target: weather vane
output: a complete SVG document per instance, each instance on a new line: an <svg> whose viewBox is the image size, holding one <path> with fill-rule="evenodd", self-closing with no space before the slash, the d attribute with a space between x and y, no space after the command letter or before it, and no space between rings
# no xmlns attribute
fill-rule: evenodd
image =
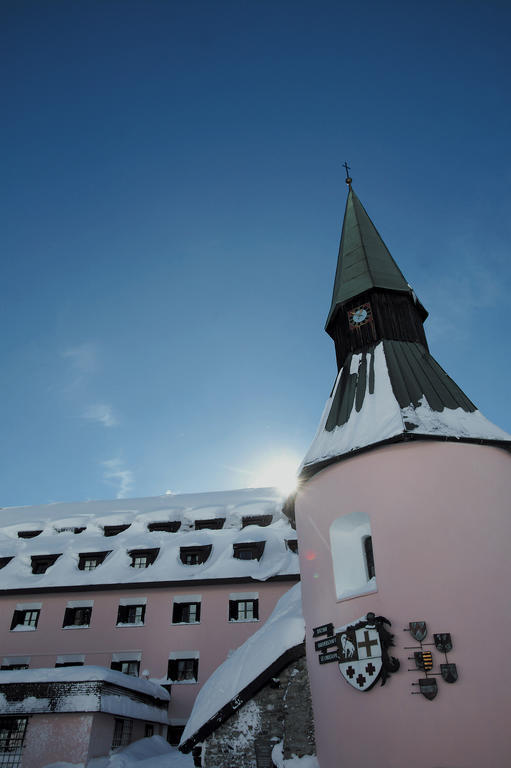
<svg viewBox="0 0 511 768"><path fill-rule="evenodd" d="M345 161L343 165L343 166L346 170L346 182L351 188L352 179L349 174L350 168L348 165L347 161Z"/></svg>

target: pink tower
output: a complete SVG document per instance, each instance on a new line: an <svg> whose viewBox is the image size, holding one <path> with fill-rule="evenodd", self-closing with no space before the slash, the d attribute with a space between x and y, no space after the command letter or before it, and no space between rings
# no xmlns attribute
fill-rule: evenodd
<svg viewBox="0 0 511 768"><path fill-rule="evenodd" d="M325 329L334 341L339 372L315 437L304 460L295 507L300 556L307 649L320 768L505 768L511 762L510 698L511 578L511 436L488 421L430 355L422 323L428 315L393 259L347 179L349 186L332 301Z"/></svg>

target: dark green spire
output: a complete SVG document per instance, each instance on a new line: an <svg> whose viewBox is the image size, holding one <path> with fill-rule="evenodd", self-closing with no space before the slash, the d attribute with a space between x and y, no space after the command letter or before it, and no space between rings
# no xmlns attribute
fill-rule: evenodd
<svg viewBox="0 0 511 768"><path fill-rule="evenodd" d="M332 302L326 325L327 332L338 306L353 298L374 288L386 289L413 294L411 289L357 196L350 185L344 218Z"/></svg>

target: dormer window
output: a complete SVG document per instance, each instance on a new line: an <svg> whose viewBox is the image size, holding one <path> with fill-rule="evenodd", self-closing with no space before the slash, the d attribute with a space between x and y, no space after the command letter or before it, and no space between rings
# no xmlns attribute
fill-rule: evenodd
<svg viewBox="0 0 511 768"><path fill-rule="evenodd" d="M207 561L211 553L212 545L205 545L201 546L180 547L180 558L183 564L188 565L194 565L201 564Z"/></svg>
<svg viewBox="0 0 511 768"><path fill-rule="evenodd" d="M298 552L298 543L297 539L288 539L290 540L286 540L286 545L288 549L292 552L297 554Z"/></svg>
<svg viewBox="0 0 511 768"><path fill-rule="evenodd" d="M170 532L174 533L178 531L181 525L181 521L168 521L162 522L149 523L147 527L150 532Z"/></svg>
<svg viewBox="0 0 511 768"><path fill-rule="evenodd" d="M84 527L64 527L55 529L57 533L61 533L70 532L77 534L81 533L86 530L86 526L82 526Z"/></svg>
<svg viewBox="0 0 511 768"><path fill-rule="evenodd" d="M246 516L242 518L242 529L250 525L256 525L264 527L269 526L272 522L272 515L260 515L256 516Z"/></svg>
<svg viewBox="0 0 511 768"><path fill-rule="evenodd" d="M26 539L30 539L38 536L43 532L41 528L37 530L32 530L18 531L17 535L20 538Z"/></svg>
<svg viewBox="0 0 511 768"><path fill-rule="evenodd" d="M82 553L79 554L79 558L78 569L85 571L91 571L93 570L103 563L108 554L110 554L110 551L103 551L105 552Z"/></svg>
<svg viewBox="0 0 511 768"><path fill-rule="evenodd" d="M195 530L201 530L206 529L217 530L222 529L225 522L225 518L216 518L212 519L196 520L195 523Z"/></svg>
<svg viewBox="0 0 511 768"><path fill-rule="evenodd" d="M31 557L32 573L35 574L44 574L48 568L52 566L60 556L60 554L53 555L35 555Z"/></svg>
<svg viewBox="0 0 511 768"><path fill-rule="evenodd" d="M236 543L233 544L233 557L243 560L253 560L255 559L260 560L264 552L265 542L261 541L262 542Z"/></svg>
<svg viewBox="0 0 511 768"><path fill-rule="evenodd" d="M130 523L126 524L114 525L104 525L103 528L104 536L108 537L117 535L122 532L126 530L130 527Z"/></svg>
<svg viewBox="0 0 511 768"><path fill-rule="evenodd" d="M153 564L157 557L159 552L158 548L154 549L133 550L129 552L131 559L131 567L141 569L146 568Z"/></svg>
<svg viewBox="0 0 511 768"><path fill-rule="evenodd" d="M0 569L4 568L13 558L13 556L10 556L6 557L0 557Z"/></svg>

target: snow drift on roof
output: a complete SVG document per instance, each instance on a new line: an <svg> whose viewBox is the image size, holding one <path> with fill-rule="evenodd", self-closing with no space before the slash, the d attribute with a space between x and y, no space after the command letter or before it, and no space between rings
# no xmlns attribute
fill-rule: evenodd
<svg viewBox="0 0 511 768"><path fill-rule="evenodd" d="M296 576L299 572L297 555L286 548L285 539L294 537L294 532L282 512L283 496L272 488L157 497L141 499L70 503L0 510L0 557L16 556L1 569L1 589L34 589L54 587L92 587L96 585L203 580L224 578L265 580L275 576ZM247 540L265 543L263 555L260 560L242 560L233 557L233 543ZM211 547L211 553L203 564L185 565L180 558L180 547L205 547ZM155 561L146 568L133 568L130 553L138 550L160 550ZM44 573L32 574L31 557L58 554L58 558ZM106 553L104 561L92 570L79 570L79 554ZM241 531L243 518L269 515L273 521L268 527L249 525ZM149 523L159 523L176 520L181 523L178 532L148 530ZM222 528L195 530L195 521L226 518ZM115 535L105 536L104 527L113 525L129 526ZM19 530L43 531L34 538L18 538ZM81 532L61 529L72 527Z"/></svg>
<svg viewBox="0 0 511 768"><path fill-rule="evenodd" d="M193 737L201 727L242 691L286 651L302 643L305 633L301 599L301 584L296 584L279 599L272 613L263 626L244 643L216 669L200 690L182 736L181 745Z"/></svg>
<svg viewBox="0 0 511 768"><path fill-rule="evenodd" d="M366 352L355 354L348 359L346 366L339 371L332 393L326 404L317 432L301 466L300 472L320 463L381 442L404 435L502 442L511 442L511 436L485 418L421 345L410 342L382 341Z"/></svg>

